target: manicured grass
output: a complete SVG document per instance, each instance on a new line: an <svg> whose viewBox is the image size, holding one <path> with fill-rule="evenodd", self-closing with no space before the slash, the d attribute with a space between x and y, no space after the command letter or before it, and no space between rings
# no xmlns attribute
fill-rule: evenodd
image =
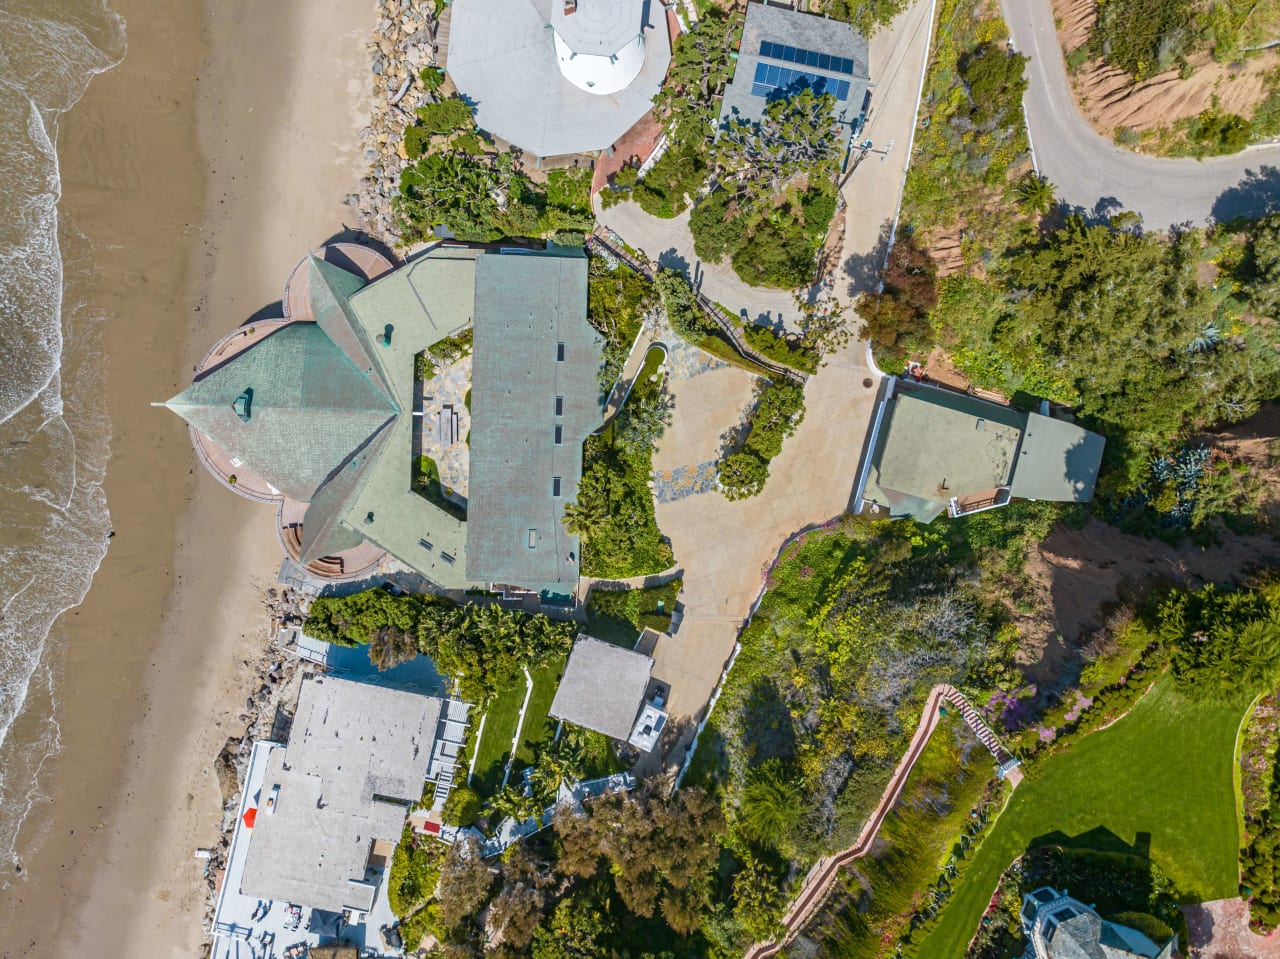
<svg viewBox="0 0 1280 959"><path fill-rule="evenodd" d="M665 632L669 630L672 612L683 582L680 578L661 586L644 589L618 590L605 590L598 587L592 589L586 605L587 633L594 637L629 649L634 647L642 631L646 626Z"/></svg>
<svg viewBox="0 0 1280 959"><path fill-rule="evenodd" d="M498 790L502 782L505 766L510 757L512 740L516 733L520 710L527 689L522 674L518 681L495 694L485 712L484 728L472 765L473 774L472 787L483 798L490 796Z"/></svg>
<svg viewBox="0 0 1280 959"><path fill-rule="evenodd" d="M923 941L916 954L931 959L961 959L1003 870L1026 849L1051 843L1103 851L1146 853L1172 880L1187 901L1204 901L1236 895L1239 838L1234 790L1235 742L1245 704L1221 705L1191 701L1177 691L1171 678L1165 675L1126 717L1108 729L1086 736L1066 750L1043 761L1034 777L1015 791L1008 806L987 837L932 933Z"/></svg>
<svg viewBox="0 0 1280 959"><path fill-rule="evenodd" d="M534 683L521 732L521 740L515 756L521 764L530 765L534 763L537 750L553 737L557 721L547 715L564 670L566 659L560 658L552 662L530 670Z"/></svg>

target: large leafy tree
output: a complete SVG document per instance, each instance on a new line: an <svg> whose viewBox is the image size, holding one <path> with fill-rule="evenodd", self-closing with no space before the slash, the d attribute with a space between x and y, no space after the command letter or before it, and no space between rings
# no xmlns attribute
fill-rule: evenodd
<svg viewBox="0 0 1280 959"><path fill-rule="evenodd" d="M1168 243L1136 231L1125 221L1093 226L1074 216L1045 243L1012 258L1009 280L1023 299L1015 327L1003 333L1035 347L1074 384L1081 398L1080 409L1106 434L1145 444L1163 444L1185 429L1241 419L1255 411L1261 399L1274 394L1277 378L1276 357L1247 330L1233 337L1222 333L1213 292L1199 283L1196 275L1202 258L1199 233L1176 234Z"/></svg>
<svg viewBox="0 0 1280 959"><path fill-rule="evenodd" d="M1273 214L1258 224L1255 229L1251 245L1252 275L1246 289L1251 309L1258 314L1274 319L1280 319L1280 214Z"/></svg>

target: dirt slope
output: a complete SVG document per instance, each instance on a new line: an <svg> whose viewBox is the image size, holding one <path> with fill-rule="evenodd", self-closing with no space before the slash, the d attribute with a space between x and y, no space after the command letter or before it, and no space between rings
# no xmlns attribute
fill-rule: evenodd
<svg viewBox="0 0 1280 959"><path fill-rule="evenodd" d="M1210 107L1215 94L1223 111L1248 117L1264 95L1264 76L1280 62L1280 54L1267 52L1235 65L1216 64L1207 53L1188 58L1195 72L1185 81L1174 68L1139 84L1133 84L1125 72L1096 59L1069 73L1078 106L1097 131L1111 138L1122 126L1141 131L1171 125L1177 120L1193 117ZM1095 0L1054 0L1054 14L1059 26L1059 39L1065 56L1087 42L1095 21L1097 8Z"/></svg>

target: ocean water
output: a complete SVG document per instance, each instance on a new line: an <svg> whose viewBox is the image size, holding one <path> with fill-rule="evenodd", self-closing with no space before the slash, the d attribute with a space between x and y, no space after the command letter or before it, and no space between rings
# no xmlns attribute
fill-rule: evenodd
<svg viewBox="0 0 1280 959"><path fill-rule="evenodd" d="M125 24L101 0L0 0L0 877L12 876L21 824L41 797L40 769L58 747L57 703L60 692L55 662L58 617L81 602L107 550L110 522L102 485L109 453L110 425L103 400L102 331L106 316L93 305L93 248L87 239L59 214L60 182L56 147L59 116L74 107L94 75L112 68L125 56Z"/></svg>

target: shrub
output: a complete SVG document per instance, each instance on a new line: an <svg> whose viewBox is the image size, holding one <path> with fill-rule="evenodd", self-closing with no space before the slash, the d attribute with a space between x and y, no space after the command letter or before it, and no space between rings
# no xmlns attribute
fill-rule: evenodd
<svg viewBox="0 0 1280 959"><path fill-rule="evenodd" d="M715 325L701 309L685 277L675 269L663 268L655 275L654 284L661 296L668 320L676 333L695 344L702 337L714 333Z"/></svg>
<svg viewBox="0 0 1280 959"><path fill-rule="evenodd" d="M723 458L717 466L720 489L727 499L732 501L752 497L762 492L769 476L768 463L751 454L740 451Z"/></svg>
<svg viewBox="0 0 1280 959"><path fill-rule="evenodd" d="M1191 124L1188 130L1188 136L1191 141L1203 147L1210 154L1225 154L1238 152L1248 144L1253 132L1252 123L1247 119L1235 114L1221 112L1214 107L1202 112Z"/></svg>
<svg viewBox="0 0 1280 959"><path fill-rule="evenodd" d="M1188 50L1194 38L1189 26L1194 20L1192 0L1109 0L1098 5L1098 15L1091 43L1101 51L1106 60L1126 71L1136 80L1144 80L1170 67L1178 57Z"/></svg>
<svg viewBox="0 0 1280 959"><path fill-rule="evenodd" d="M450 793L442 811L442 819L445 824L461 827L470 826L477 820L482 810L482 805L479 795L467 786L455 786Z"/></svg>
<svg viewBox="0 0 1280 959"><path fill-rule="evenodd" d="M923 351L931 342L933 330L930 314L938 302L938 287L935 264L927 251L921 247L914 233L900 231L886 266L883 291L878 294L862 294L855 307L865 323L861 334L870 340L874 349L882 355L882 362L897 360L914 351Z"/></svg>
<svg viewBox="0 0 1280 959"><path fill-rule="evenodd" d="M434 895L439 878L446 847L434 839L417 836L407 823L393 854L387 888L389 903L394 913L403 918L411 913Z"/></svg>
<svg viewBox="0 0 1280 959"><path fill-rule="evenodd" d="M432 135L445 135L475 126L471 109L465 101L457 98L443 99L418 108L415 112L418 119L418 125Z"/></svg>
<svg viewBox="0 0 1280 959"><path fill-rule="evenodd" d="M781 451L783 441L792 434L803 418L804 390L795 383L785 381L778 383L766 383L759 391L756 404L748 420L746 437L740 450L723 457L717 466L721 492L731 501L758 495L762 491L769 475L768 463Z"/></svg>
<svg viewBox="0 0 1280 959"><path fill-rule="evenodd" d="M426 67L419 73L419 78L426 90L433 92L437 90L443 85L445 78L445 71L435 67Z"/></svg>
<svg viewBox="0 0 1280 959"><path fill-rule="evenodd" d="M732 254L742 243L745 237L745 220L732 207L729 193L724 190L716 190L700 202L691 213L689 224L697 256L707 262L720 263L726 255Z"/></svg>
<svg viewBox="0 0 1280 959"><path fill-rule="evenodd" d="M743 333L745 339L755 351L779 363L807 373L814 373L817 369L820 358L816 351L808 346L798 337L778 333L767 327L748 322L744 324Z"/></svg>

